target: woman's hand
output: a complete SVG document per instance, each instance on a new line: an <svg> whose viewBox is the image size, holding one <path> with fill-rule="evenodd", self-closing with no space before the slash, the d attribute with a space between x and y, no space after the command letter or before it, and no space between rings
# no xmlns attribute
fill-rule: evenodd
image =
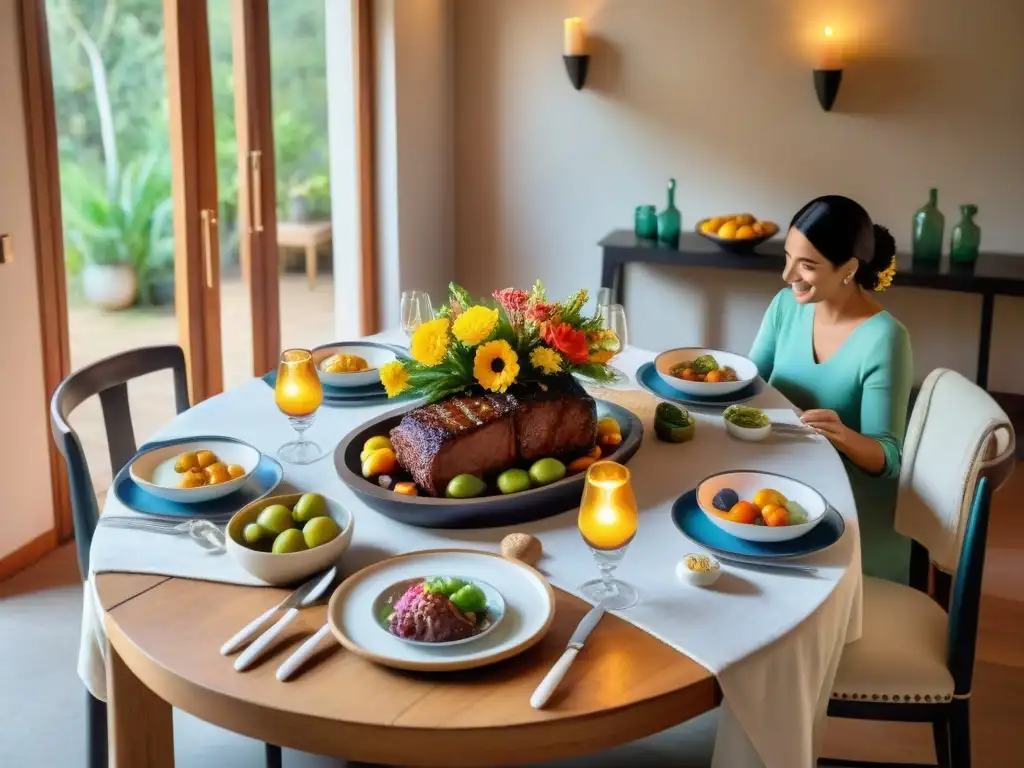
<svg viewBox="0 0 1024 768"><path fill-rule="evenodd" d="M836 412L832 410L822 409L805 410L801 415L801 421L831 441L838 447L844 444L851 430L844 425Z"/></svg>
<svg viewBox="0 0 1024 768"><path fill-rule="evenodd" d="M855 464L865 471L872 474L879 474L885 469L885 453L880 443L874 439L861 434L844 425L835 411L824 409L811 409L803 412L800 416L802 422L829 440L835 448L845 455Z"/></svg>

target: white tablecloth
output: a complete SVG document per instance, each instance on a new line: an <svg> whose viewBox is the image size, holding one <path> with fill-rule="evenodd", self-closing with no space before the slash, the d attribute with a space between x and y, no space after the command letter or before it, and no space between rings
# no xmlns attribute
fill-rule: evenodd
<svg viewBox="0 0 1024 768"><path fill-rule="evenodd" d="M717 414L697 414L697 439L681 446L655 440L652 421L656 399L630 384L613 390L608 396L638 414L645 424L645 441L630 465L641 513L638 533L617 574L640 589L641 603L619 615L715 672L725 696L714 757L714 768L796 768L813 765L831 685L843 644L859 637L861 576L858 528L851 490L839 457L823 438L772 438L760 444L741 443L727 436ZM818 568L817 579L727 566L713 590L680 584L673 571L682 554L700 549L676 530L669 514L673 500L712 472L741 467L765 469L794 476L819 489L847 521L847 534L833 548L804 560ZM365 507L339 479L334 468L333 449L347 432L394 405L354 408L322 408L308 436L330 451L330 456L308 467L285 466L285 482L299 489L317 490L348 504L357 519L352 547L343 559L343 570L348 574L390 553L456 545L497 551L502 536L514 529L432 530L401 525ZM258 583L224 555L211 555L186 538L99 527L91 548L91 571L149 573L243 584ZM214 433L241 438L270 454L291 436L290 427L274 406L272 389L256 378L245 385L192 408L158 433L155 438ZM540 537L546 555L539 565L555 586L577 594L575 587L596 575L595 564L576 527L575 511L515 528ZM105 698L103 618L91 577L86 586L79 674L95 696ZM775 420L796 419L779 393L767 390L754 404L771 409ZM653 354L631 348L615 359L616 366L630 375ZM135 515L109 493L103 514Z"/></svg>

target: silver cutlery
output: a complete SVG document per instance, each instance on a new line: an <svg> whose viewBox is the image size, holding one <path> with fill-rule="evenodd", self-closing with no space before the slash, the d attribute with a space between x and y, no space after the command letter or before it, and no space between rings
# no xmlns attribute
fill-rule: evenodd
<svg viewBox="0 0 1024 768"><path fill-rule="evenodd" d="M326 624L304 642L278 669L276 673L277 680L283 682L287 681L301 665L307 661L321 641L330 634L330 625Z"/></svg>
<svg viewBox="0 0 1024 768"><path fill-rule="evenodd" d="M562 655L538 686L530 700L531 706L538 709L542 708L550 698L574 661L589 635L599 622L605 611L603 603L599 603L586 614L571 636L566 648Z"/></svg>
<svg viewBox="0 0 1024 768"><path fill-rule="evenodd" d="M802 565L750 558L719 554L715 553L714 557L721 562L742 567L760 568L770 570L778 570L796 572L815 576L818 572L816 568Z"/></svg>
<svg viewBox="0 0 1024 768"><path fill-rule="evenodd" d="M298 614L299 610L309 606L318 601L328 589L336 578L337 570L335 565L323 574L305 583L292 595L295 599L280 619L246 648L234 662L235 671L243 671L262 655ZM267 611L258 621L264 622L278 610L276 606L273 612ZM248 634L254 634L258 627ZM246 632L250 627L246 627L242 632Z"/></svg>
<svg viewBox="0 0 1024 768"><path fill-rule="evenodd" d="M101 516L97 526L143 531L171 535L187 535L200 544L204 546L223 549L225 545L224 533L215 525L209 521L200 519L189 519L184 521L159 519L147 520L132 517L118 516Z"/></svg>

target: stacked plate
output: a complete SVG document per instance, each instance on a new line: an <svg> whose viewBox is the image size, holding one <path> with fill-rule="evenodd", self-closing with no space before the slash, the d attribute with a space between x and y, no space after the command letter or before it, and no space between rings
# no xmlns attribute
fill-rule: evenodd
<svg viewBox="0 0 1024 768"><path fill-rule="evenodd" d="M282 466L275 460L262 454L254 447L233 438L214 436L198 436L148 443L119 471L113 482L113 493L121 503L137 512L169 518L205 519L215 523L225 522L241 508L267 495L277 487L283 476ZM245 472L242 476L217 485L183 488L178 486L179 475L173 467L182 453L196 453L202 450L212 451L225 463L239 464Z"/></svg>
<svg viewBox="0 0 1024 768"><path fill-rule="evenodd" d="M361 341L331 343L314 348L311 352L323 390L323 405L341 407L375 404L387 400L387 395L381 383L379 370L381 366L398 358L408 356L408 351L401 347L373 342ZM368 362L370 369L349 373L330 373L321 370L321 364L328 358L337 354L357 355ZM272 389L276 384L277 371L271 371L262 378Z"/></svg>

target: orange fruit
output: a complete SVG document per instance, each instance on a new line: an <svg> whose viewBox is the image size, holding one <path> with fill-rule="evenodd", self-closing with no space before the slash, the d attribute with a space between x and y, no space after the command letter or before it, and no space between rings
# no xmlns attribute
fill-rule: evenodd
<svg viewBox="0 0 1024 768"><path fill-rule="evenodd" d="M735 221L727 221L718 229L717 233L718 237L725 239L734 239L736 236L738 227Z"/></svg>
<svg viewBox="0 0 1024 768"><path fill-rule="evenodd" d="M761 513L766 525L772 527L788 525L788 510L783 506L776 504L768 504L762 509Z"/></svg>
<svg viewBox="0 0 1024 768"><path fill-rule="evenodd" d="M711 219L701 223L699 229L702 233L707 234L714 234L718 230L714 225L715 219Z"/></svg>
<svg viewBox="0 0 1024 768"><path fill-rule="evenodd" d="M778 225L773 222L769 221L762 221L761 223L765 235L772 235L778 232Z"/></svg>
<svg viewBox="0 0 1024 768"><path fill-rule="evenodd" d="M762 222L758 221L752 225L753 230L756 236L760 236L765 234L764 226Z"/></svg>
<svg viewBox="0 0 1024 768"><path fill-rule="evenodd" d="M737 216L735 218L736 223L741 226L744 225L752 225L756 220L754 216L750 214L745 213Z"/></svg>
<svg viewBox="0 0 1024 768"><path fill-rule="evenodd" d="M782 493L774 489L767 488L759 490L754 496L753 502L756 507L761 510L770 505L784 506L788 500Z"/></svg>
<svg viewBox="0 0 1024 768"><path fill-rule="evenodd" d="M735 235L736 239L750 239L755 237L756 233L751 225L742 225L737 230Z"/></svg>
<svg viewBox="0 0 1024 768"><path fill-rule="evenodd" d="M706 223L711 231L712 234L718 231L719 228L727 221L729 217L721 216L715 216L708 219Z"/></svg>
<svg viewBox="0 0 1024 768"><path fill-rule="evenodd" d="M720 370L715 370L709 372L706 376L705 381L709 383L718 383L724 381L724 373Z"/></svg>
<svg viewBox="0 0 1024 768"><path fill-rule="evenodd" d="M569 473L578 473L584 471L597 461L597 459L589 455L585 455L570 462L567 468Z"/></svg>
<svg viewBox="0 0 1024 768"><path fill-rule="evenodd" d="M737 523L750 524L754 523L759 513L758 508L750 502L744 501L739 501L728 512L721 515L726 519Z"/></svg>
<svg viewBox="0 0 1024 768"><path fill-rule="evenodd" d="M375 475L388 474L394 471L397 466L397 457L391 449L383 448L373 452L363 460L361 469L363 476L368 478Z"/></svg>
<svg viewBox="0 0 1024 768"><path fill-rule="evenodd" d="M418 496L418 489L415 483L411 482L399 482L394 485L393 491L398 494L410 496Z"/></svg>

